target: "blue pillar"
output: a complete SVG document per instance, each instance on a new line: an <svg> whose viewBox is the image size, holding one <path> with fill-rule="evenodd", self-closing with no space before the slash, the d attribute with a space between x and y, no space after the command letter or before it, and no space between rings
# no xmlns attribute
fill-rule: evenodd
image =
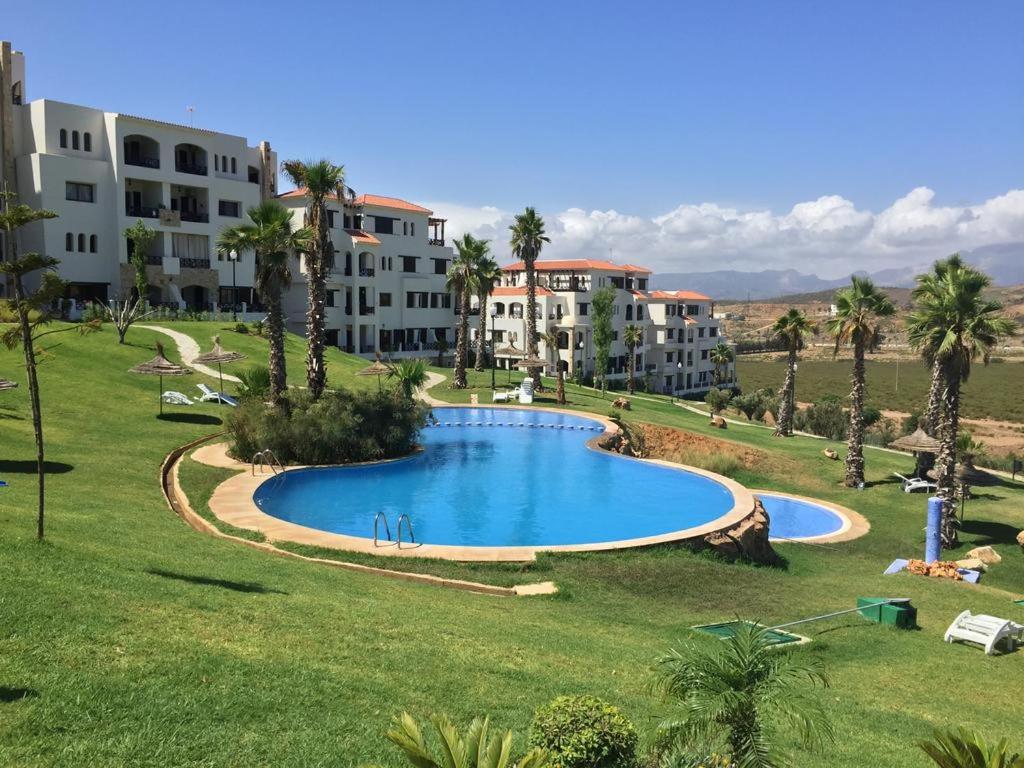
<svg viewBox="0 0 1024 768"><path fill-rule="evenodd" d="M943 500L938 497L930 497L928 501L926 532L926 539L925 562L932 563L940 559L941 549L941 524Z"/></svg>

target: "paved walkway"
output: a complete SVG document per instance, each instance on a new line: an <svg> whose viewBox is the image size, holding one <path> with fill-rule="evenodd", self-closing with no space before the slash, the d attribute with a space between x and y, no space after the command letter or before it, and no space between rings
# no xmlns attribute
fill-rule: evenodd
<svg viewBox="0 0 1024 768"><path fill-rule="evenodd" d="M217 369L203 364L193 362L200 353L199 344L189 335L161 326L145 324L137 327L153 330L168 336L174 341L178 348L183 364L198 372L214 378L219 378L220 374ZM233 375L223 374L223 380L237 383L241 380Z"/></svg>

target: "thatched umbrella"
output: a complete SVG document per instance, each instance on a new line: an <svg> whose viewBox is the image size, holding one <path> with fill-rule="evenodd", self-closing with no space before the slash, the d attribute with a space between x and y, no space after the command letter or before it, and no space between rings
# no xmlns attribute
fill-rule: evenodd
<svg viewBox="0 0 1024 768"><path fill-rule="evenodd" d="M133 367L129 372L151 375L158 375L160 380L160 394L159 398L160 408L160 413L162 416L163 392L162 380L164 376L182 376L192 374L192 370L169 361L164 355L164 350L161 342L156 342L157 355L151 360Z"/></svg>
<svg viewBox="0 0 1024 768"><path fill-rule="evenodd" d="M0 391L11 389L13 389L19 386L17 382L12 381L0 378Z"/></svg>
<svg viewBox="0 0 1024 768"><path fill-rule="evenodd" d="M223 394L224 389L222 368L222 364L226 362L232 362L245 359L246 355L239 353L225 350L221 347L219 335L213 337L214 343L213 349L210 352L199 355L192 361L204 364L217 363L220 380L220 390Z"/></svg>
<svg viewBox="0 0 1024 768"><path fill-rule="evenodd" d="M960 513L961 523L964 519L965 503L972 486L981 487L989 487L1001 484L1001 479L974 466L973 457L969 455L965 455L962 461L957 463L954 472L954 477L959 486L961 498L961 508ZM933 479L937 479L938 473L936 468L926 473Z"/></svg>
<svg viewBox="0 0 1024 768"><path fill-rule="evenodd" d="M518 349L511 340L508 345L497 349L494 352L495 356L508 357L510 358L519 357L523 354L523 350ZM508 383L511 384L511 377L512 365L508 365Z"/></svg>
<svg viewBox="0 0 1024 768"><path fill-rule="evenodd" d="M935 454L939 452L941 446L941 442L927 434L922 428L918 427L913 433L899 438L891 443L890 447L915 453L928 453Z"/></svg>
<svg viewBox="0 0 1024 768"><path fill-rule="evenodd" d="M389 373L391 369L381 361L379 353L377 353L375 362L369 366L357 372L356 375L361 376L377 376L379 392L383 391L380 377Z"/></svg>

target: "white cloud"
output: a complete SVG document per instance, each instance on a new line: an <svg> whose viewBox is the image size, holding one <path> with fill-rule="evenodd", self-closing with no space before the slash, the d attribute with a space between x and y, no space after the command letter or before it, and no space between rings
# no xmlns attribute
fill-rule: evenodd
<svg viewBox="0 0 1024 768"><path fill-rule="evenodd" d="M570 208L561 212L543 211L552 241L543 254L552 258L606 258L643 264L657 271L708 271L718 269L754 270L792 267L824 277L840 276L854 270L918 265L952 252L998 243L1024 241L1024 190L1014 190L974 205L936 206L934 190L919 186L878 213L862 209L840 195L828 195L794 205L789 212L777 214L769 210L744 210L711 202L682 205L660 216L644 217L619 212ZM457 236L467 231L490 240L500 260L509 260L508 229L515 213L490 206L476 207L436 202L428 206L448 219L448 234Z"/></svg>

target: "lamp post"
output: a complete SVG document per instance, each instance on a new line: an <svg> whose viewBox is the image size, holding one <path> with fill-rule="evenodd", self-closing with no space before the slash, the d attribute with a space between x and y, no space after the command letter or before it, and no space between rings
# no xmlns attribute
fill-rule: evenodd
<svg viewBox="0 0 1024 768"><path fill-rule="evenodd" d="M238 251L234 249L228 252L227 256L232 266L232 316L233 322L237 322L237 305L238 307L237 294L236 265L239 257Z"/></svg>
<svg viewBox="0 0 1024 768"><path fill-rule="evenodd" d="M489 313L491 320L491 337L490 341L491 355L492 391L496 389L496 376L495 333L495 319L497 315L497 307L493 302L489 308Z"/></svg>
<svg viewBox="0 0 1024 768"><path fill-rule="evenodd" d="M683 364L681 360L679 360L676 365L677 369L677 376L681 376L681 374L683 368ZM678 389L679 382L677 381L673 389L673 395L675 399L682 399L680 398L675 398L676 393Z"/></svg>

